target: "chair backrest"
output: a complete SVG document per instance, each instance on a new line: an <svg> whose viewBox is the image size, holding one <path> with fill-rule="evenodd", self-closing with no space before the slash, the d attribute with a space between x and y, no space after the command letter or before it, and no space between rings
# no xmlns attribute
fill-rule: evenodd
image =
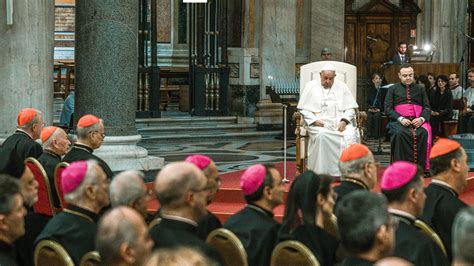
<svg viewBox="0 0 474 266"><path fill-rule="evenodd" d="M335 80L343 81L348 87L355 99L357 99L357 70L356 66L347 63L335 61L318 61L301 66L300 71L300 96L301 96L307 82L314 80L320 80L320 71L325 65L329 64L333 65L336 69L336 76Z"/></svg>
<svg viewBox="0 0 474 266"><path fill-rule="evenodd" d="M38 200L33 206L35 213L37 213L49 216L53 216L57 213L54 207L51 185L48 177L44 169L39 161L32 157L30 157L25 159L25 164L32 172L36 181L38 182Z"/></svg>
<svg viewBox="0 0 474 266"><path fill-rule="evenodd" d="M247 254L241 242L237 236L229 230L223 228L219 228L211 232L207 238L206 242L217 250L223 259L226 266L248 266L247 258Z"/></svg>
<svg viewBox="0 0 474 266"><path fill-rule="evenodd" d="M303 244L301 242L292 240L288 240L280 243L275 247L272 253L271 261L270 266L284 266L288 265L297 266L318 266L320 265L314 254Z"/></svg>
<svg viewBox="0 0 474 266"><path fill-rule="evenodd" d="M447 253L444 245L441 239L437 234L429 225L424 222L420 220L416 220L415 223L415 227L417 228L423 233L431 239L439 246L443 253L447 256Z"/></svg>
<svg viewBox="0 0 474 266"><path fill-rule="evenodd" d="M75 266L71 258L65 249L58 243L54 241L50 240L41 240L37 245L34 252L34 264L37 266L50 266L54 265L69 266Z"/></svg>
<svg viewBox="0 0 474 266"><path fill-rule="evenodd" d="M100 265L101 261L101 259L100 254L96 251L90 251L83 256L80 263L80 266L96 266Z"/></svg>
<svg viewBox="0 0 474 266"><path fill-rule="evenodd" d="M153 219L150 223L148 227L149 229L150 230L156 226L161 223L162 218L156 218L154 219Z"/></svg>
<svg viewBox="0 0 474 266"><path fill-rule="evenodd" d="M68 166L69 166L69 163L65 162L62 162L58 164L55 169L55 182L56 190L58 194L59 202L60 200L61 209L64 209L67 205L67 204L64 199L64 195L62 190L61 179L61 175L64 169Z"/></svg>

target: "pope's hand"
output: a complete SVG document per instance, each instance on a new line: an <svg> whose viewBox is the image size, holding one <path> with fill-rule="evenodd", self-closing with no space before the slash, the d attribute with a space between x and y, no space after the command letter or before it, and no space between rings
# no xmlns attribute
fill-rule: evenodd
<svg viewBox="0 0 474 266"><path fill-rule="evenodd" d="M316 120L316 121L312 123L312 126L320 127L324 127L324 123L320 120Z"/></svg>
<svg viewBox="0 0 474 266"><path fill-rule="evenodd" d="M342 121L341 121L338 126L338 131L343 132L345 129L347 125L346 122Z"/></svg>

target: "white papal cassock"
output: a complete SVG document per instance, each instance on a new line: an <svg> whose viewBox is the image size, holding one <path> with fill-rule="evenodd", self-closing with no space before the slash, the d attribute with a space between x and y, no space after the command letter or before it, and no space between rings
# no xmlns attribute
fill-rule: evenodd
<svg viewBox="0 0 474 266"><path fill-rule="evenodd" d="M324 174L334 176L340 176L338 164L341 152L347 145L359 142L359 136L358 132L354 126L355 120L355 111L358 106L354 98L346 84L335 79L333 86L329 89L324 89L319 80L314 80L307 83L306 84L297 107L302 115L308 127L309 136L308 155L308 169L312 170L318 174ZM342 133L337 130L338 125L343 118L350 122ZM324 122L324 127L309 126L318 119Z"/></svg>

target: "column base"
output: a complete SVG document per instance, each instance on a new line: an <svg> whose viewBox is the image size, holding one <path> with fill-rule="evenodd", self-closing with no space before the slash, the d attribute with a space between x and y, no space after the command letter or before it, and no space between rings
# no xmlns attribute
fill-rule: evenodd
<svg viewBox="0 0 474 266"><path fill-rule="evenodd" d="M257 111L254 113L255 117L255 121L259 130L270 130L282 127L283 119L283 111L282 107L280 103L272 103L270 99L261 99L257 104Z"/></svg>

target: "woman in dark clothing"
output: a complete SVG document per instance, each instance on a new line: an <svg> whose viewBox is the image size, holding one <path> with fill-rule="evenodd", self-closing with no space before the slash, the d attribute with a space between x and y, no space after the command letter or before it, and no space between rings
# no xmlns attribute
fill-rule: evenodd
<svg viewBox="0 0 474 266"><path fill-rule="evenodd" d="M431 108L431 113L430 124L432 128L433 137L438 136L444 136L443 121L451 120L453 113L453 109L452 105L453 97L451 91L447 86L448 80L447 76L443 75L439 75L436 80L437 81L437 85L434 91L432 91L429 97L430 104Z"/></svg>
<svg viewBox="0 0 474 266"><path fill-rule="evenodd" d="M367 98L367 129L366 133L368 138L373 138L378 139L380 134L380 127L381 119L385 96L387 91L381 87L382 83L382 76L378 73L374 73L372 76L372 84L369 88Z"/></svg>
<svg viewBox="0 0 474 266"><path fill-rule="evenodd" d="M421 75L418 77L417 84L424 87L428 97L429 96L430 96L433 90L431 86L431 84L428 78L429 77L425 75Z"/></svg>
<svg viewBox="0 0 474 266"><path fill-rule="evenodd" d="M339 244L339 240L335 237L323 229L324 224L329 224L333 213L333 209L335 202L335 195L331 186L332 178L328 176L319 176L311 171L307 171L295 179L289 191L286 203L285 214L279 234L280 240L286 240L290 239L299 241L309 248L313 253L321 265L333 265L336 261L336 254Z"/></svg>

